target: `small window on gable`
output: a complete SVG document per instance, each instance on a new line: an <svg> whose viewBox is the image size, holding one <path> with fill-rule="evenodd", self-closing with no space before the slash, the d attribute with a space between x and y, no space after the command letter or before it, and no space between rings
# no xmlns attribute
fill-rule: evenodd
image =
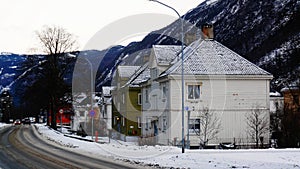
<svg viewBox="0 0 300 169"><path fill-rule="evenodd" d="M157 68L151 68L150 71L150 75L152 79L157 78L158 74L157 72Z"/></svg>
<svg viewBox="0 0 300 169"><path fill-rule="evenodd" d="M189 100L193 100L200 99L201 85L188 85L188 90L187 88L188 92L188 98Z"/></svg>

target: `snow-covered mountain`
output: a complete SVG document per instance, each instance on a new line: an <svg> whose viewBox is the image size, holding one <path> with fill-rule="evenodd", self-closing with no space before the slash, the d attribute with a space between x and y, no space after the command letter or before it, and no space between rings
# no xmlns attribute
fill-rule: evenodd
<svg viewBox="0 0 300 169"><path fill-rule="evenodd" d="M198 38L200 28L203 23L213 23L214 29L215 39L244 57L273 74L275 78L272 82L272 88L278 91L285 85L293 83L299 79L300 69L300 33L299 29L300 25L300 0L207 0L188 12L182 17L190 24L185 24L184 28L186 36L190 35ZM133 42L126 46L115 46L109 49L101 51L89 51L75 52L74 55L84 54L89 56L92 60L101 60L100 66L97 73L96 90L100 90L102 85L109 85L112 76L116 66L120 64L127 65L142 65L148 58L152 45L178 45L182 43L177 39L180 39L181 32L180 21L178 20L162 29L153 31L149 34L140 42ZM43 69L40 65L45 61L45 57L40 55L33 55L29 56L4 53L0 55L0 91L6 87L10 87L14 95L22 95L28 86L32 85L37 76L40 76ZM66 81L71 82L71 73L66 77Z"/></svg>
<svg viewBox="0 0 300 169"><path fill-rule="evenodd" d="M207 23L213 23L214 27L215 39L252 62L272 73L275 77L272 83L272 87L279 91L283 86L299 80L300 68L300 53L299 49L300 43L300 33L299 29L300 25L300 1L298 0L207 0L183 16L183 17L190 25L184 27L186 37L188 34L196 36L200 32L195 32L194 26L199 27L195 31L199 31L202 24ZM132 54L131 60L125 59L124 64L132 64L134 60L136 64L140 64L143 59L137 60L136 57L146 56L150 50L146 50L154 44L181 44L176 39L180 39L180 23L177 19L177 21L166 27L160 30L154 31L147 36L140 42L131 44L124 48L123 57Z"/></svg>

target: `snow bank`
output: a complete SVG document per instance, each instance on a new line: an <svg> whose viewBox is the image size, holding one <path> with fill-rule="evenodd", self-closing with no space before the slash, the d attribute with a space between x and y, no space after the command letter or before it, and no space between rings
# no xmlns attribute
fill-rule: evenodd
<svg viewBox="0 0 300 169"><path fill-rule="evenodd" d="M10 124L0 123L0 130L6 127L10 126Z"/></svg>
<svg viewBox="0 0 300 169"><path fill-rule="evenodd" d="M195 169L198 168L244 168L267 169L294 168L300 168L300 149L268 149L236 150L187 150L183 155L180 148L169 146L138 146L133 143L128 143L116 140L110 140L110 144L108 138L98 138L102 144L93 142L89 142L67 137L57 131L51 130L47 127L42 125L37 125L38 131L45 139L50 140L58 144L69 148L69 150L95 157L100 156L104 156L122 160L128 162L147 166L164 167L187 168Z"/></svg>

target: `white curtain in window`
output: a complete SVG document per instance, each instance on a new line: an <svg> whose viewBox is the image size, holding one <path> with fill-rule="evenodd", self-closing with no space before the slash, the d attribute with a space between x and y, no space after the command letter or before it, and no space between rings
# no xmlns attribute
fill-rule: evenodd
<svg viewBox="0 0 300 169"><path fill-rule="evenodd" d="M195 92L194 91L195 95L195 98L193 99L199 99L200 97L200 85L196 85L194 90Z"/></svg>

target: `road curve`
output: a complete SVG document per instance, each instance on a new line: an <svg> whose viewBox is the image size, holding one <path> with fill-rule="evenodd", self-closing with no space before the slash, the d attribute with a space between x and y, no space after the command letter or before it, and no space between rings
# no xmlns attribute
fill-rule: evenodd
<svg viewBox="0 0 300 169"><path fill-rule="evenodd" d="M7 169L16 169L14 168L23 169L39 168L48 169L77 168L91 168L95 169L98 168L113 169L140 168L144 168L144 167L116 161L110 159L102 158L101 159L97 158L88 157L84 155L68 151L60 147L49 144L39 138L34 130L36 130L33 125L22 125L18 126L13 126L0 130L0 168Z"/></svg>

